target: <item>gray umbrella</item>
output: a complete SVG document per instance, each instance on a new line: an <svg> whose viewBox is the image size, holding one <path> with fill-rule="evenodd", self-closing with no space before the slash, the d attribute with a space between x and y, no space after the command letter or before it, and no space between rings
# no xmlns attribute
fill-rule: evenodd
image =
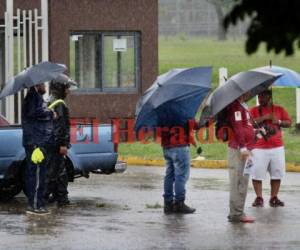
<svg viewBox="0 0 300 250"><path fill-rule="evenodd" d="M250 99L259 93L267 88L277 79L283 75L281 74L268 71L261 68L257 68L246 72L241 72L233 76L225 83L221 86L216 89L211 93L206 102L200 119L200 125L204 125L207 121L215 116L219 112L224 109L224 108L242 95L248 92L250 93L249 98Z"/></svg>
<svg viewBox="0 0 300 250"><path fill-rule="evenodd" d="M37 85L37 84L46 82L55 79L60 75L67 69L65 65L48 62L46 61L30 67L24 70L12 78L8 81L0 94L0 99L5 97L11 95L15 94L21 90L27 88Z"/></svg>

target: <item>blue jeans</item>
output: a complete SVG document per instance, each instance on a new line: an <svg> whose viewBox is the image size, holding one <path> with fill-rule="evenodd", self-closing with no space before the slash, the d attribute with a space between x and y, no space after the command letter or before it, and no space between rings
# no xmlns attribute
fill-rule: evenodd
<svg viewBox="0 0 300 250"><path fill-rule="evenodd" d="M170 202L174 200L177 201L181 201L185 200L185 196L186 192L185 186L190 174L190 155L189 146L181 146L183 147L163 148L164 157L166 162L166 172L164 180L164 198L165 202Z"/></svg>

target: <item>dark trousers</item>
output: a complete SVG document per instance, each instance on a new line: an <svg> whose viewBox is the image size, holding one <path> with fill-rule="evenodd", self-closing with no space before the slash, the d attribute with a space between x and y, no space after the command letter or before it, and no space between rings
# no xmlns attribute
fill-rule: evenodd
<svg viewBox="0 0 300 250"><path fill-rule="evenodd" d="M66 163L65 156L64 156L60 154L58 149L56 149L53 154L52 160L48 166L47 172L45 197L48 198L52 194L55 199L58 203L67 201L68 199L68 193L67 189L68 185L68 178L66 168Z"/></svg>
<svg viewBox="0 0 300 250"><path fill-rule="evenodd" d="M40 208L40 207L44 206L43 193L44 195L45 189L45 182L47 165L49 161L49 157L45 154L45 159L42 163L38 165L34 164L31 160L32 153L34 149L33 147L25 147L26 158L26 162L25 177L26 175L25 184L26 192L28 200L29 205L36 209Z"/></svg>

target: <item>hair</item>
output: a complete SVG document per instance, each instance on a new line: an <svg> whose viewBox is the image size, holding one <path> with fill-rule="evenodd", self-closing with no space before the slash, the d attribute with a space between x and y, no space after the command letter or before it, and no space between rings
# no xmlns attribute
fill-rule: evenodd
<svg viewBox="0 0 300 250"><path fill-rule="evenodd" d="M258 94L261 95L267 95L271 97L272 99L272 91L273 90L267 89Z"/></svg>
<svg viewBox="0 0 300 250"><path fill-rule="evenodd" d="M66 97L65 92L65 90L69 88L71 86L67 83L64 83L58 82L54 80L50 82L50 86L49 91L50 89L50 94L54 96L56 98L60 99L64 99Z"/></svg>

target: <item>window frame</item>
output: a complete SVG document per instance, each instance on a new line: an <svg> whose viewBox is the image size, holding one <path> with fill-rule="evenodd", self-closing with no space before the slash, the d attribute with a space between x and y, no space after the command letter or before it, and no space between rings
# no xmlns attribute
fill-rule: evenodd
<svg viewBox="0 0 300 250"><path fill-rule="evenodd" d="M98 66L99 71L98 74L99 82L94 84L101 87L89 88L81 87L72 92L77 93L85 93L83 94L92 93L137 93L140 87L141 83L141 32L137 31L74 31L69 31L69 44L68 49L69 58L68 56L69 67L70 69L70 39L72 35L80 35L91 34L99 36L98 48L102 48L96 51L100 53L99 58ZM105 67L104 62L104 36L111 36L116 37L121 36L133 36L134 42L134 87L124 87L120 86L116 87L104 87L104 71ZM118 74L118 79L122 77L122 64L120 69L118 68L119 73ZM74 55L75 59L76 61L76 55Z"/></svg>

